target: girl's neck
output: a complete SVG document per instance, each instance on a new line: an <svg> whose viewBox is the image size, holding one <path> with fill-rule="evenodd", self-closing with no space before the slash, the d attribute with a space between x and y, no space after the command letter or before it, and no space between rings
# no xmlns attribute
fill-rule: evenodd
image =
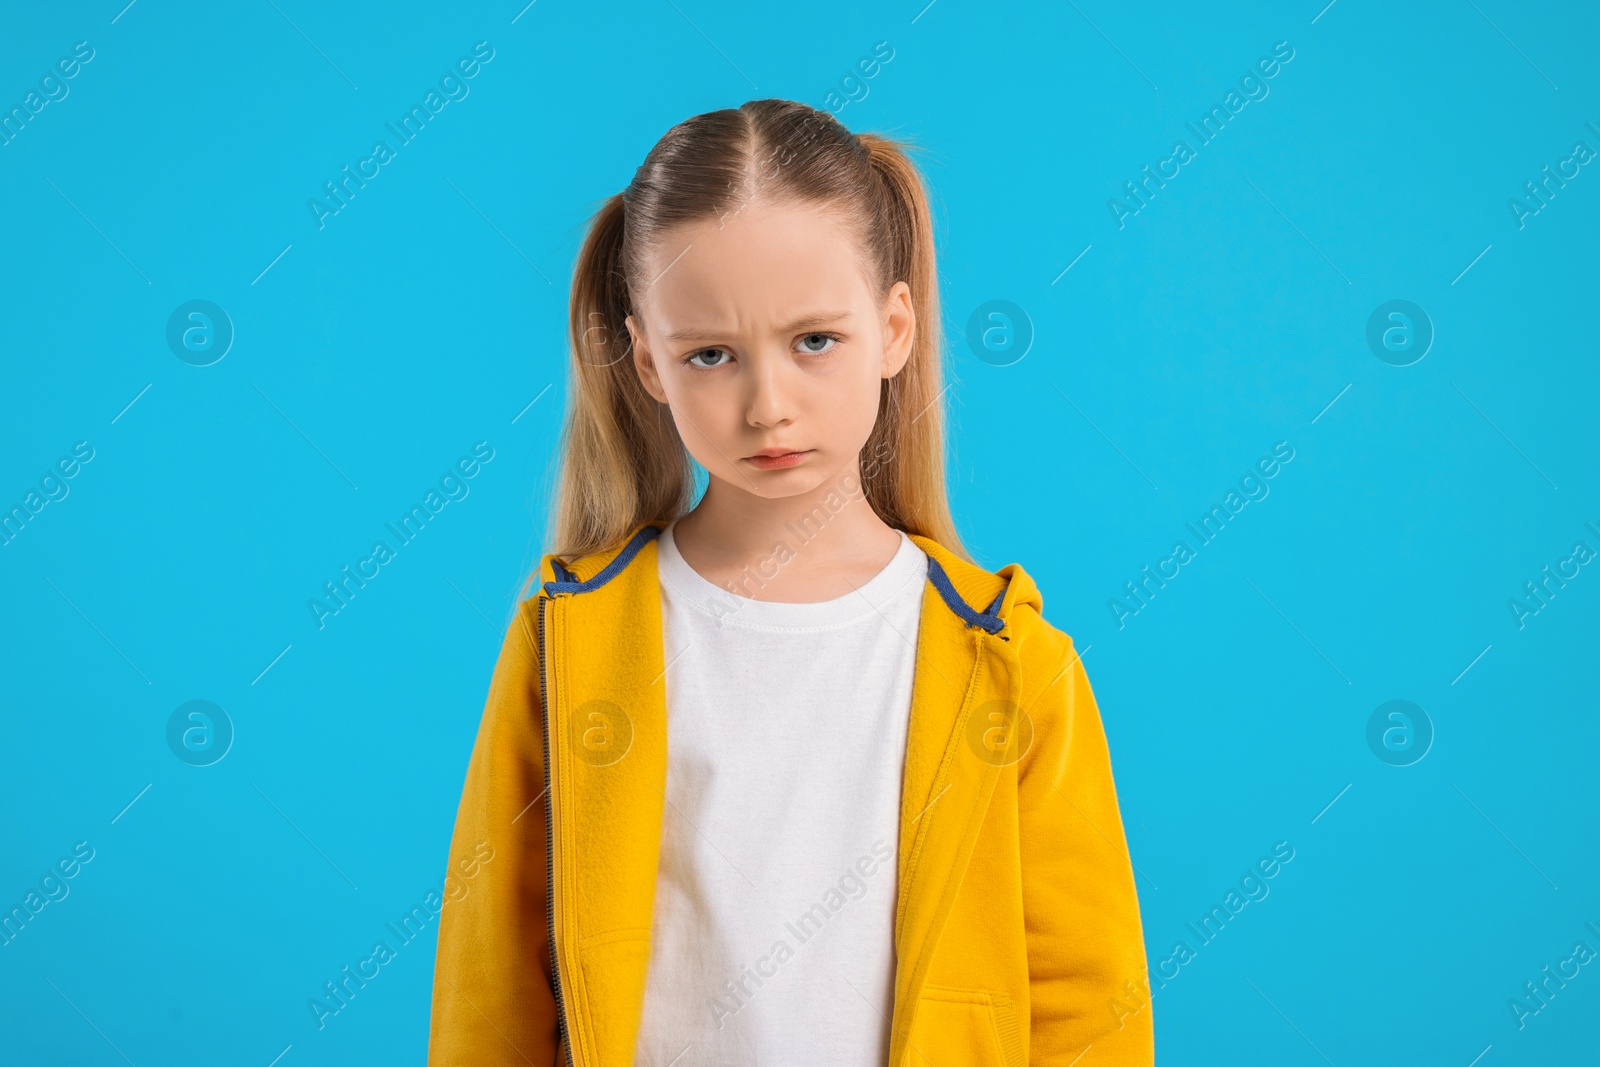
<svg viewBox="0 0 1600 1067"><path fill-rule="evenodd" d="M685 562L705 578L728 589L737 588L740 578L756 571L765 578L757 599L784 602L816 602L846 595L879 573L892 559L902 543L899 532L881 520L860 491L859 472L848 471L806 493L775 499L761 497L713 477L700 503L674 523L674 541Z"/></svg>

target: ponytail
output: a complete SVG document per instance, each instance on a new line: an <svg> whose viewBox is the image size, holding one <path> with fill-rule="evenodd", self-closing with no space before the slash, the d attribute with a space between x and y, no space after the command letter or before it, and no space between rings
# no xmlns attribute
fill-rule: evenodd
<svg viewBox="0 0 1600 1067"><path fill-rule="evenodd" d="M878 419L863 451L863 486L876 511L890 526L930 537L966 558L948 508L944 475L943 419L937 405L941 392L943 338L931 211L921 176L902 144L872 133L857 135L882 189L877 230L883 237L884 295L895 280L908 282L916 322L911 354L898 374L884 381Z"/></svg>
<svg viewBox="0 0 1600 1067"><path fill-rule="evenodd" d="M558 555L574 557L611 543L640 523L653 520L667 522L689 507L692 484L691 460L673 424L639 381L625 322L631 307L622 258L626 209L622 193L606 199L594 217L575 264L569 317L572 380L560 450L564 460L547 542Z"/></svg>

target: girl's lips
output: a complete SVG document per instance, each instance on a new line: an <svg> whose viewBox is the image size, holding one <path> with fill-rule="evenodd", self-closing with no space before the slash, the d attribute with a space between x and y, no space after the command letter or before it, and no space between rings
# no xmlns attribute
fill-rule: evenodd
<svg viewBox="0 0 1600 1067"><path fill-rule="evenodd" d="M746 457L744 461L750 463L759 469L768 470L780 469L793 466L803 461L814 450L804 450L775 456L758 456Z"/></svg>

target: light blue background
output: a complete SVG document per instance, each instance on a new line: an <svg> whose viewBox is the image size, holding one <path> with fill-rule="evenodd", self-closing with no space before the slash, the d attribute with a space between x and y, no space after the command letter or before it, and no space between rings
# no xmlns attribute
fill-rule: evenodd
<svg viewBox="0 0 1600 1067"><path fill-rule="evenodd" d="M588 212L627 182L655 138L687 115L772 95L820 105L879 40L895 51L840 120L919 141L935 193L947 337L953 502L970 548L991 569L1019 560L1042 586L1047 619L1076 637L1106 719L1153 969L1181 938L1197 951L1153 1002L1161 1064L1532 1064L1582 1061L1600 1042L1600 964L1589 964L1520 1031L1506 1002L1600 927L1595 657L1600 577L1588 566L1520 629L1506 603L1579 540L1600 549L1594 324L1600 171L1591 163L1520 229L1506 202L1581 139L1600 150L1599 15L1580 3L1113 5L844 4L770 9L687 0L632 5L197 3L9 5L0 42L0 103L8 110L80 39L96 56L0 154L4 204L0 503L8 510L80 439L96 456L0 555L5 650L0 902L8 910L79 840L96 856L0 955L6 1060L33 1064L422 1063L435 947L430 927L319 1032L306 1002L442 881L446 844L491 668L522 577L536 561L564 383L566 284ZM496 450L470 487L320 632L305 603L481 439ZM469 87L320 231L306 204L480 40L496 50ZM1269 488L1121 629L1106 605L1280 440L1296 450ZM1106 205L1281 40L1295 58L1121 230ZM176 359L163 338L171 311L194 298L226 308L238 335L224 360L200 369ZM187 767L166 746L167 716L193 698L226 708L237 737L215 766ZM999 298L1024 308L1036 336L1025 359L1003 368L976 358L963 335L974 308ZM1366 347L1367 317L1391 298L1417 302L1437 330L1425 359L1395 368ZM1366 744L1368 715L1391 698L1421 705L1437 735L1416 765L1388 766ZM1187 930L1280 840L1296 855L1210 945Z"/></svg>

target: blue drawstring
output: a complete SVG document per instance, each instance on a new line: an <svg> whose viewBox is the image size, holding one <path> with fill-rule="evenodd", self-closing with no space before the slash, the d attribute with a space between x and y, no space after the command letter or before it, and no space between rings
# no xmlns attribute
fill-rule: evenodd
<svg viewBox="0 0 1600 1067"><path fill-rule="evenodd" d="M1005 589L993 600L985 611L981 613L973 610L959 595L945 572L938 562L931 555L928 560L929 577L949 607L970 626L977 626L992 634L1001 630L1005 624L996 614L1005 594Z"/></svg>
<svg viewBox="0 0 1600 1067"><path fill-rule="evenodd" d="M554 596L563 593L579 593L586 592L603 585L624 568L645 544L660 535L661 529L652 525L646 525L640 529L616 557L594 576L586 581L579 581L576 574L557 561L551 560L559 580L544 583L543 587L549 595Z"/></svg>

